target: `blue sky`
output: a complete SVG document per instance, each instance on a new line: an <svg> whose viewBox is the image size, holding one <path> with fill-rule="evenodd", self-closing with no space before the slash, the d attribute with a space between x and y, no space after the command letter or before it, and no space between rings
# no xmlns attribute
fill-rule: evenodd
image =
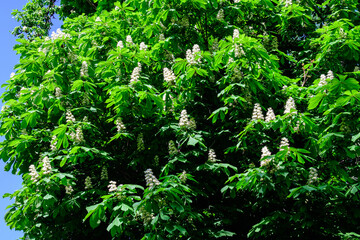
<svg viewBox="0 0 360 240"><path fill-rule="evenodd" d="M15 0L13 1L3 1L0 10L0 47L0 85L4 84L8 80L10 75L13 70L14 65L18 63L19 58L13 50L13 46L17 43L14 36L9 32L18 24L12 17L11 13L13 9L21 9L29 0ZM1 159L0 161L0 235L0 239L9 240L15 240L21 237L23 233L10 230L6 225L4 220L4 216L6 212L6 207L12 203L8 198L1 198L6 193L12 193L21 187L21 177L10 173L3 170L5 165ZM57 21L53 27L53 30L59 27L61 23ZM1 95L4 91L4 89L0 89ZM0 141L4 140L1 136Z"/></svg>

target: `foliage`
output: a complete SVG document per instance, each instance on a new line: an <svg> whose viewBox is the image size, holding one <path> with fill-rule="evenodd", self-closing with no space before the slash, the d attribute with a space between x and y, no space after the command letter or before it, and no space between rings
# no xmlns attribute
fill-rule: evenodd
<svg viewBox="0 0 360 240"><path fill-rule="evenodd" d="M6 138L1 144L0 156L6 164L6 170L23 175L23 188L5 196L16 199L5 218L11 228L24 231L24 239L259 239L357 239L360 233L359 188L360 121L359 64L360 45L359 2L351 0L300 1L254 0L249 1L181 0L127 0L122 2L104 1L62 1L57 10L65 20L61 30L45 38L49 25L37 25L43 32L28 35L28 40L20 37L15 49L22 58L5 86L7 90L2 96L5 106L1 113L1 133ZM26 9L19 16L23 25L30 10ZM41 0L27 4L40 6Z"/></svg>

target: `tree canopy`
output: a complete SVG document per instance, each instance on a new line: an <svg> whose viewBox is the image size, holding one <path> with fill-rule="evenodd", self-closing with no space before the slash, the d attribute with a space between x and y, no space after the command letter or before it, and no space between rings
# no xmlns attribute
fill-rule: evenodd
<svg viewBox="0 0 360 240"><path fill-rule="evenodd" d="M359 169L360 139L360 87L359 83L360 25L359 2L354 0L219 0L127 0L119 2L112 0L62 0L58 6L55 0L32 0L20 11L13 11L21 25L13 30L19 42L14 48L20 56L20 63L15 66L2 97L4 105L0 115L0 134L6 137L0 145L0 157L6 164L6 170L22 175L23 188L4 196L15 199L5 218L10 227L24 232L24 239L255 239L360 239ZM57 12L64 21L62 28L48 36L52 18Z"/></svg>

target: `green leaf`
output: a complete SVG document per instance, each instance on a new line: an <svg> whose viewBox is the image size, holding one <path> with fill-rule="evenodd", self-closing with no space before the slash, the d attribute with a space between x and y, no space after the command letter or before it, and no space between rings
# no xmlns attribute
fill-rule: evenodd
<svg viewBox="0 0 360 240"><path fill-rule="evenodd" d="M318 93L316 96L311 98L309 102L308 108L309 110L313 109L317 107L324 97L325 95L322 93Z"/></svg>

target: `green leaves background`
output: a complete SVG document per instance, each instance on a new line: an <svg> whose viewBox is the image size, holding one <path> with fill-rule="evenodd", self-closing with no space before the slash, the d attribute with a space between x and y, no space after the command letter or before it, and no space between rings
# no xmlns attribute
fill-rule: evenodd
<svg viewBox="0 0 360 240"><path fill-rule="evenodd" d="M51 1L33 1L21 12L14 12L23 25L13 31L19 38L15 49L22 58L6 85L6 91L2 96L5 106L1 113L1 133L6 139L1 144L1 158L7 163L6 168L24 176L23 188L6 196L16 198L6 217L9 227L24 231L24 238L35 239L169 239L285 239L294 238L349 239L359 233L358 190L359 120L358 111L359 6L356 1L278 1L273 0L239 1L188 0L170 1L105 1L62 1L60 7L54 7ZM51 23L40 25L31 20L31 6L50 8L44 19L53 14L52 6L65 20L61 31L45 37ZM269 121L251 119L255 103L259 103L263 111L271 107L277 116ZM144 170L151 168L159 182L153 186L144 180ZM290 96L295 100L297 110L284 114L284 106ZM175 76L173 81L166 81L164 68L171 69ZM50 158L51 174L44 173L44 157ZM35 182L28 166L33 164L39 175ZM261 150L266 145L273 154L261 158ZM187 49L194 51L196 43L200 49L191 61ZM180 125L181 115L183 110L187 111L188 122ZM116 191L108 191L109 180L118 183ZM282 137L289 139L290 145L279 148ZM321 82L321 74L328 74L330 69L334 76L325 78L325 83ZM216 152L215 160L207 156L211 148ZM138 81L133 81L135 68L139 69ZM91 189L84 183L89 176L91 180ZM168 148L171 139L175 144L171 152ZM118 131L119 118L125 127ZM140 47L142 42L148 47Z"/></svg>

